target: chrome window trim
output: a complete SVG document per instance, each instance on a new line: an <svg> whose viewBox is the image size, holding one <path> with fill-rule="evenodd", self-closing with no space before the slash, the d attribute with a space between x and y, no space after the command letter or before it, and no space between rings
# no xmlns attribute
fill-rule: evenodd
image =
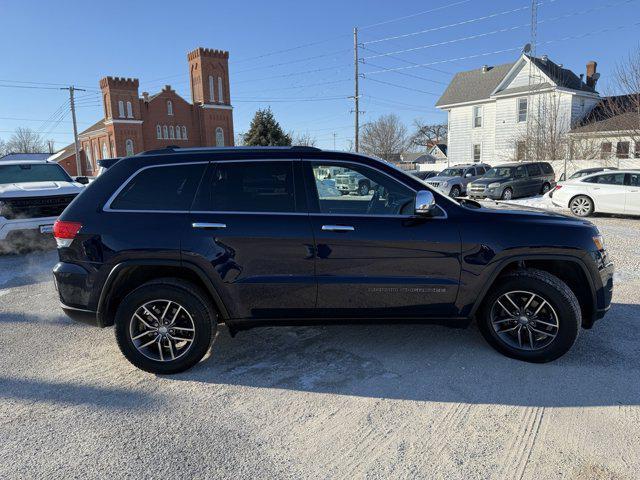
<svg viewBox="0 0 640 480"><path fill-rule="evenodd" d="M113 209L110 207L119 194L137 175L143 171L154 168L159 168L188 165L201 164L207 165L211 162L207 160L202 161L182 162L158 165L150 165L140 168L130 175L123 183L109 198L102 209L105 212L134 212L147 213L151 212L164 213L180 213L184 211L178 210L174 211L170 210L147 210L139 209L141 210L125 209Z"/></svg>

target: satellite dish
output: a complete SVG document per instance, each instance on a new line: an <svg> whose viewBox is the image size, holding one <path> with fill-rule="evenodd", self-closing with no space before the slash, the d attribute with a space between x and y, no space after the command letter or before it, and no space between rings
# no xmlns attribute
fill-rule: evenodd
<svg viewBox="0 0 640 480"><path fill-rule="evenodd" d="M523 50L524 53L528 53L531 52L531 45L532 44L528 43L524 45Z"/></svg>

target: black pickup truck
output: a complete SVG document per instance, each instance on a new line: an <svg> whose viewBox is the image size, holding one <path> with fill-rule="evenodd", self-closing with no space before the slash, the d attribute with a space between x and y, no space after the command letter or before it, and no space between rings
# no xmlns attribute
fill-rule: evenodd
<svg viewBox="0 0 640 480"><path fill-rule="evenodd" d="M243 329L262 326L376 322L435 323L459 327L475 321L486 340L501 353L525 361L548 362L569 351L582 327L588 329L606 313L611 301L613 268L598 229L588 221L540 211L487 209L470 200L455 200L426 186L424 182L384 162L356 154L324 151L309 147L280 148L167 148L122 159L97 178L63 213L54 227L60 259L53 272L63 309L70 317L104 327L115 325L116 339L124 355L137 367L154 373L176 373L197 364L210 347L215 329L222 323L234 334ZM366 179L375 187L361 196L343 196L332 180L321 174L335 167Z"/></svg>

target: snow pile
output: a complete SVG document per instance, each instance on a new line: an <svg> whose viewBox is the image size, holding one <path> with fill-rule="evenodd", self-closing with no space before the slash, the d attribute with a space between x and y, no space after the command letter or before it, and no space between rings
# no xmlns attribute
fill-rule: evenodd
<svg viewBox="0 0 640 480"><path fill-rule="evenodd" d="M549 193L543 195L538 195L534 197L523 198L519 199L515 199L507 201L503 201L501 203L518 205L528 207L544 209L549 210L563 210L562 208L557 206L553 204L551 198L549 197Z"/></svg>

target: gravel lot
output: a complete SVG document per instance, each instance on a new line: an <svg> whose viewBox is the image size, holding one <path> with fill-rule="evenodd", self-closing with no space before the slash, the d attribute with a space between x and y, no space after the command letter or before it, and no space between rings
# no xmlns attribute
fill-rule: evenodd
<svg viewBox="0 0 640 480"><path fill-rule="evenodd" d="M613 309L592 331L583 331L571 353L552 364L533 365L506 359L486 345L475 328L451 330L435 326L404 326L269 328L240 333L234 340L222 329L209 358L191 371L171 377L158 377L136 370L119 353L111 329L101 330L72 322L61 314L49 273L57 255L51 251L0 258L0 478L313 478L612 479L640 477L640 304L640 219L595 217L617 266Z"/></svg>

